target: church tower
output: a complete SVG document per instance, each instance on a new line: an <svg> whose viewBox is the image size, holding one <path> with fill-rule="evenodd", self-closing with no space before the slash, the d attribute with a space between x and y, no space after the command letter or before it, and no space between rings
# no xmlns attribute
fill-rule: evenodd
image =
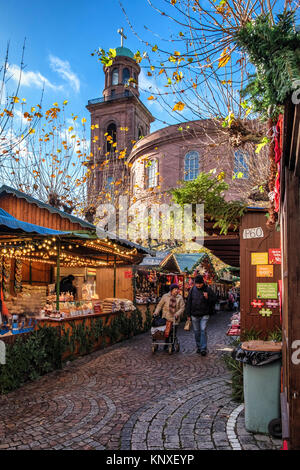
<svg viewBox="0 0 300 470"><path fill-rule="evenodd" d="M131 50L123 46L123 29L121 29L121 47L116 47L116 56L111 67L104 66L105 84L102 97L88 101L87 108L91 115L91 144L90 169L93 175L90 179L88 195L90 203L96 206L100 203L112 201L116 195L123 194L129 191L129 171L125 163L135 143L142 137L150 134L150 124L154 119L152 115L141 101L139 97L139 82L140 67L134 59L134 55Z"/></svg>

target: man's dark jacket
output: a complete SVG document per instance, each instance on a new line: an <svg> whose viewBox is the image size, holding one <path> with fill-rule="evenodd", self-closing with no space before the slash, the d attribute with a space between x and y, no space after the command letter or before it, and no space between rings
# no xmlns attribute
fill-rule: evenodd
<svg viewBox="0 0 300 470"><path fill-rule="evenodd" d="M214 293L211 288L210 288L205 284L199 289L195 286L192 287L188 296L185 312L188 317L192 316L197 317L201 317L205 315L212 315L214 312L214 308L216 301L216 297ZM208 292L208 299L205 299L204 292Z"/></svg>

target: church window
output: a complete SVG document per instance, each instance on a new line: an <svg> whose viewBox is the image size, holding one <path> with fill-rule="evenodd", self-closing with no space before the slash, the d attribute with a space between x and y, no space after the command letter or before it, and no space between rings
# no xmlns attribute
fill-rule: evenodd
<svg viewBox="0 0 300 470"><path fill-rule="evenodd" d="M248 153L240 150L237 150L234 154L234 174L236 178L241 178L245 179L249 178L249 169L247 161L248 157Z"/></svg>
<svg viewBox="0 0 300 470"><path fill-rule="evenodd" d="M124 68L123 71L122 83L125 85L128 85L129 84L130 72L128 68Z"/></svg>
<svg viewBox="0 0 300 470"><path fill-rule="evenodd" d="M158 164L157 160L151 160L146 163L147 179L147 187L150 188L156 187L158 183L157 180Z"/></svg>
<svg viewBox="0 0 300 470"><path fill-rule="evenodd" d="M144 132L142 127L140 126L138 129L138 139L142 139L140 138L144 137Z"/></svg>
<svg viewBox="0 0 300 470"><path fill-rule="evenodd" d="M198 177L199 171L199 153L196 151L190 151L185 155L184 166L184 180L187 181L193 180Z"/></svg>
<svg viewBox="0 0 300 470"><path fill-rule="evenodd" d="M107 152L110 152L114 150L113 144L117 142L116 141L117 132L115 123L111 123L107 128L107 132L108 134L109 135L105 136L107 140Z"/></svg>
<svg viewBox="0 0 300 470"><path fill-rule="evenodd" d="M112 74L112 85L118 85L119 81L118 75L119 77L119 72L118 68L114 68Z"/></svg>

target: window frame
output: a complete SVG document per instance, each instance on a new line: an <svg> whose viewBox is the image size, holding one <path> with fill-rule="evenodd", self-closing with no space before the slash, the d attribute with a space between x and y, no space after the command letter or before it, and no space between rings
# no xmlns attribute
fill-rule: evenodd
<svg viewBox="0 0 300 470"><path fill-rule="evenodd" d="M192 181L198 177L200 168L199 161L200 155L198 151L196 150L190 150L185 154L184 161L184 181ZM192 154L196 154L197 155L193 158L192 159Z"/></svg>

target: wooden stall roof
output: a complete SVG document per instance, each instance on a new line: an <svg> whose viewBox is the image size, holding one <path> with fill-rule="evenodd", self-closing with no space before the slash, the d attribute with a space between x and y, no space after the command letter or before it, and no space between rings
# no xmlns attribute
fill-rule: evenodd
<svg viewBox="0 0 300 470"><path fill-rule="evenodd" d="M25 193L5 185L0 188L0 207L12 216L21 221L56 230L67 232L73 232L75 239L77 235L81 238L97 238L95 225L51 206ZM127 247L132 249L136 249L139 254L152 254L154 252L128 240L122 239L115 237L111 233L103 231L101 231L101 240L109 239L114 240L116 244Z"/></svg>
<svg viewBox="0 0 300 470"><path fill-rule="evenodd" d="M240 267L240 233L239 229L235 230L232 227L226 235L221 235L218 228L213 228L213 221L205 221L205 231L204 246L210 250L213 254L225 263L231 266L236 267ZM246 213L251 212L267 212L267 209L262 207L251 207L249 206Z"/></svg>
<svg viewBox="0 0 300 470"><path fill-rule="evenodd" d="M51 206L25 193L5 185L0 187L0 207L19 220L57 230L68 231L83 230L93 230L96 228L92 224L79 218Z"/></svg>

